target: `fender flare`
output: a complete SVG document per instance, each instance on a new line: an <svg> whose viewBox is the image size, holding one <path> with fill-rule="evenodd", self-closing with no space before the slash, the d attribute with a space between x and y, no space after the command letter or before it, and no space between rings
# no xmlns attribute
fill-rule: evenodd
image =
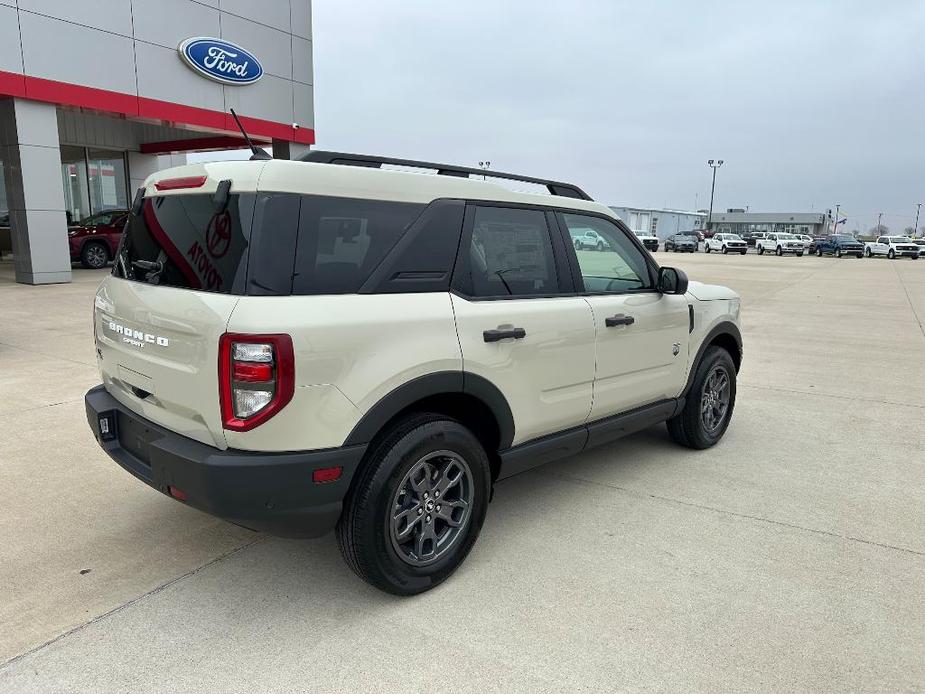
<svg viewBox="0 0 925 694"><path fill-rule="evenodd" d="M510 406L503 394L496 386L482 376L461 371L442 371L428 374L415 378L397 387L382 398L362 416L342 445L346 446L362 444L368 444L391 419L415 403L428 397L458 393L473 396L486 405L492 413L498 426L500 437L499 450L510 448L514 435L514 420Z"/></svg>
<svg viewBox="0 0 925 694"><path fill-rule="evenodd" d="M732 321L721 321L710 330L701 342L695 357L692 361L687 381L681 396L686 397L691 390L695 376L705 352L712 342L717 337L721 335L727 335L733 338L738 348L739 355L739 360L741 360L743 353L742 337L739 329Z"/></svg>

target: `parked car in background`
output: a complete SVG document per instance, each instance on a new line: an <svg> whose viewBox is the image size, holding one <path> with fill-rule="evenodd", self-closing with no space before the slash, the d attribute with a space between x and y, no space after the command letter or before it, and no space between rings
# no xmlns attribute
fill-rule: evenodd
<svg viewBox="0 0 925 694"><path fill-rule="evenodd" d="M746 241L736 234L726 233L717 233L705 241L705 252L717 251L726 254L729 252L737 252L743 255L747 253L747 245Z"/></svg>
<svg viewBox="0 0 925 694"><path fill-rule="evenodd" d="M767 232L747 232L743 237L746 242L748 246L756 246L757 240L765 238Z"/></svg>
<svg viewBox="0 0 925 694"><path fill-rule="evenodd" d="M667 238L665 242L665 251L684 252L698 252L698 242L697 237L684 232L680 232L672 235Z"/></svg>
<svg viewBox="0 0 925 694"><path fill-rule="evenodd" d="M129 212L122 209L113 209L92 215L69 227L68 234L71 262L80 262L85 267L91 269L102 269L115 255Z"/></svg>
<svg viewBox="0 0 925 694"><path fill-rule="evenodd" d="M704 240L711 238L718 232L712 229L703 229L705 230L700 230L703 236Z"/></svg>
<svg viewBox="0 0 925 694"><path fill-rule="evenodd" d="M790 253L802 258L804 251L803 242L794 235L789 233L773 232L768 234L763 238L756 240L756 248L759 256L767 252L772 252L779 256Z"/></svg>
<svg viewBox="0 0 925 694"><path fill-rule="evenodd" d="M680 234L692 236L696 238L698 242L703 241L705 237L701 230L687 230L685 231L677 232Z"/></svg>
<svg viewBox="0 0 925 694"><path fill-rule="evenodd" d="M813 241L813 237L809 235L803 234L795 234L794 236L802 242L804 247L804 250L808 250Z"/></svg>
<svg viewBox="0 0 925 694"><path fill-rule="evenodd" d="M904 236L881 236L875 241L866 243L864 249L864 255L869 258L878 255L882 255L892 259L899 257L910 257L917 260L922 250L919 245L914 242L911 238Z"/></svg>
<svg viewBox="0 0 925 694"><path fill-rule="evenodd" d="M610 248L608 242L593 229L585 228L569 229L576 250L591 249L602 251Z"/></svg>
<svg viewBox="0 0 925 694"><path fill-rule="evenodd" d="M816 255L820 257L824 255L833 255L840 258L844 255L854 255L858 258L863 258L864 254L864 245L851 236L843 235L829 235L820 241L816 240L815 249Z"/></svg>
<svg viewBox="0 0 925 694"><path fill-rule="evenodd" d="M811 254L816 254L817 245L826 239L826 236L812 236L808 248L808 252Z"/></svg>
<svg viewBox="0 0 925 694"><path fill-rule="evenodd" d="M635 231L634 233L643 244L645 248L651 252L657 252L659 245L659 238L646 231Z"/></svg>

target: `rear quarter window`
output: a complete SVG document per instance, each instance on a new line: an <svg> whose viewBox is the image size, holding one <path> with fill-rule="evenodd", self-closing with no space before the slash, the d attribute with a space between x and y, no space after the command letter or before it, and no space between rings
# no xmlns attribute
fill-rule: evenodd
<svg viewBox="0 0 925 694"><path fill-rule="evenodd" d="M425 208L424 204L335 197L303 196L301 202L300 219L292 287L292 294L339 294L356 292Z"/></svg>

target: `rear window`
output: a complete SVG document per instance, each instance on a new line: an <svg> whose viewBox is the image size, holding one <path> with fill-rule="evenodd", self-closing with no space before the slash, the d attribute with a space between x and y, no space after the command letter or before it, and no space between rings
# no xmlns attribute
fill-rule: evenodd
<svg viewBox="0 0 925 694"><path fill-rule="evenodd" d="M163 285L221 293L240 293L246 269L254 196L231 195L224 210L216 208L212 195L195 194L148 197L144 199L141 213L130 215L113 271L116 276Z"/></svg>

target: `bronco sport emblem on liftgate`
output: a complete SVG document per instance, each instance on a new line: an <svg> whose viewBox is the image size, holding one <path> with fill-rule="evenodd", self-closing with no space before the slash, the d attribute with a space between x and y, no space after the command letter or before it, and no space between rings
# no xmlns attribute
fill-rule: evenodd
<svg viewBox="0 0 925 694"><path fill-rule="evenodd" d="M151 334L125 327L113 321L108 321L108 327L110 331L122 336L123 342L142 348L147 344L155 344L162 347L168 347L169 343L168 338Z"/></svg>

